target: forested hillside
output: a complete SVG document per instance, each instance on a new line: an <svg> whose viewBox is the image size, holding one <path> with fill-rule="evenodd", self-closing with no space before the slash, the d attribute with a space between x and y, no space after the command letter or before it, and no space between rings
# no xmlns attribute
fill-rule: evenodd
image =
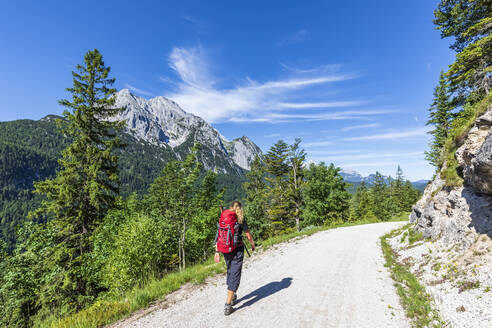
<svg viewBox="0 0 492 328"><path fill-rule="evenodd" d="M6 241L10 250L13 245L15 238L15 229L26 218L29 211L35 209L40 203L40 197L32 194L33 182L53 177L59 167L58 163L62 150L66 148L73 139L68 136L63 136L57 127L55 121L59 117L50 115L38 121L30 120L21 120L0 123L0 238ZM177 159L177 156L186 156L193 143L187 142L181 145L174 150L152 144L143 140L138 140L129 134L122 131L120 135L122 140L127 146L118 152L119 156L120 182L121 180L120 193L124 198L135 192L140 198L168 161ZM229 174L222 173L217 175L216 186L219 190L225 188L224 198L228 202L236 198L242 199L244 195L241 185L245 178L243 169L237 167ZM200 153L210 151L201 148Z"/></svg>

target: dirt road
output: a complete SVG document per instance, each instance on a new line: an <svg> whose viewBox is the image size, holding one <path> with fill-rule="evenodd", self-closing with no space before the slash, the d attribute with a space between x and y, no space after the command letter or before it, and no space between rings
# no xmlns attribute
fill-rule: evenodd
<svg viewBox="0 0 492 328"><path fill-rule="evenodd" d="M393 327L409 327L408 321L402 310L392 281L387 270L383 265L384 262L379 244L379 236L403 224L391 222L340 228L321 232L309 237L277 246L265 252L246 259L235 312L226 318L223 313L226 291L224 274L213 278L204 285L180 290L169 296L169 304L138 319L133 318L120 323L119 327L270 327L278 328L289 327Z"/></svg>

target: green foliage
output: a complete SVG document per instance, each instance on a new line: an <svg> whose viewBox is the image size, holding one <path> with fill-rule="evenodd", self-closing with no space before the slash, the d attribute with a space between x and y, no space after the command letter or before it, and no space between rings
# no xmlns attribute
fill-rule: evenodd
<svg viewBox="0 0 492 328"><path fill-rule="evenodd" d="M368 220L376 221L377 220L372 210L373 203L372 201L370 189L368 188L366 183L363 181L357 188L355 193L352 198L351 203L351 219L360 219L364 218Z"/></svg>
<svg viewBox="0 0 492 328"><path fill-rule="evenodd" d="M453 118L453 112L454 107L451 103L450 96L448 90L447 80L445 79L444 72L441 71L439 84L434 91L434 100L429 110L429 118L427 125L433 124L434 128L433 130L429 132L432 136L432 142L429 144L430 150L425 153L428 161L437 168L440 169L442 166L444 158L442 157L443 153L444 144L448 136L449 131L451 127L451 122Z"/></svg>
<svg viewBox="0 0 492 328"><path fill-rule="evenodd" d="M139 284L145 284L148 280L154 276L158 276L164 272L172 268L177 261L176 247L173 238L175 233L172 225L165 221L152 218L140 213L135 213L127 219L125 223L119 230L112 246L112 251L103 269L104 274L103 279L103 283L110 289L114 291L123 291Z"/></svg>
<svg viewBox="0 0 492 328"><path fill-rule="evenodd" d="M303 225L320 225L325 224L340 223L348 220L349 214L349 205L350 195L346 189L347 184L339 174L340 168L336 168L332 163L328 167L323 163L317 164L311 163L305 174L306 176L306 185L303 192L305 207L303 213Z"/></svg>
<svg viewBox="0 0 492 328"><path fill-rule="evenodd" d="M42 178L53 176L58 165L57 160L61 150L59 145L68 146L67 139L58 133L53 122L43 121L36 122L28 120L20 120L20 121L0 123L0 234L0 239L4 239L7 243L9 252L13 251L15 240L15 228L25 221L28 213L38 207L42 198L31 193L33 182Z"/></svg>
<svg viewBox="0 0 492 328"><path fill-rule="evenodd" d="M390 218L393 211L389 188L386 183L382 175L378 172L376 172L371 192L373 203L373 212L377 219L382 221L386 221Z"/></svg>
<svg viewBox="0 0 492 328"><path fill-rule="evenodd" d="M459 166L454 156L457 149L476 118L491 103L490 94L492 66L492 2L485 0L441 0L434 12L435 18L434 23L440 31L443 38L451 37L455 39L450 47L457 52L456 59L444 76L442 75L438 86L435 91L435 106L431 110L431 119L428 123L435 124L436 128L433 132L434 138L430 151L426 153L429 160L435 164L437 168L441 170L440 174L447 186L460 186L463 182ZM446 123L448 119L444 114L449 113L452 109L457 112L454 116L450 125ZM454 96L451 102L446 98ZM444 92L445 86L449 93Z"/></svg>
<svg viewBox="0 0 492 328"><path fill-rule="evenodd" d="M73 141L62 153L62 158L58 160L61 167L54 178L35 183L35 192L45 196L39 208L29 214L33 217L40 218L52 215L54 219L48 223L55 230L56 236L52 252L46 260L53 271L42 283L40 301L43 310L52 307L64 309L66 307L79 308L91 301L98 292L98 286L91 284L90 273L87 269L87 260L92 248L91 236L108 210L112 208L119 190L119 184L117 174L117 157L113 150L122 147L115 131L121 127L122 122L106 120L122 110L114 107L114 94L117 90L108 87L114 83L114 79L108 77L110 69L104 65L101 54L96 49L87 52L84 58L85 66L77 65L77 72L73 72L73 87L67 89L72 95L72 101L62 99L59 103L71 109L64 112L65 119L58 120L62 133L71 137Z"/></svg>
<svg viewBox="0 0 492 328"><path fill-rule="evenodd" d="M437 8L434 12L435 17L434 22L436 28L440 30L442 38L451 37L455 37L455 42L449 47L458 52L462 51L464 48L477 39L476 35L467 33L468 30L482 21L483 17L490 17L492 10L492 4L486 0L441 0Z"/></svg>
<svg viewBox="0 0 492 328"><path fill-rule="evenodd" d="M492 30L492 3L487 0L442 0L435 11L435 18L434 22L437 28L441 30L441 35L443 38L450 37L454 37L455 41L450 47L457 52L456 61L451 64L447 74L450 84L451 90L457 93L456 104L463 104L468 100L467 97L471 95L477 96L481 99L489 93L490 87L490 79L492 59L492 35L490 34Z"/></svg>
<svg viewBox="0 0 492 328"><path fill-rule="evenodd" d="M267 214L275 231L279 232L290 227L291 226L289 209L290 206L289 199L286 192L288 184L289 166L289 157L290 149L289 145L282 140L280 140L270 148L264 159L265 163L266 179L268 185L268 189L267 200L268 198Z"/></svg>
<svg viewBox="0 0 492 328"><path fill-rule="evenodd" d="M246 175L247 180L243 186L246 195L244 211L250 230L255 237L259 237L261 239L266 239L272 236L273 232L271 223L267 216L267 187L265 179L265 163L257 156L251 164L251 170Z"/></svg>
<svg viewBox="0 0 492 328"><path fill-rule="evenodd" d="M373 184L368 187L364 181L360 184L352 198L350 211L352 220L357 220L364 219L376 222L381 220L385 221L393 217L401 215L403 217L407 216L413 205L421 197L421 191L415 188L409 180L405 180L402 169L398 166L395 180L390 177L386 181L380 173L376 172Z"/></svg>
<svg viewBox="0 0 492 328"><path fill-rule="evenodd" d="M463 182L458 162L455 157L455 152L463 142L466 135L469 130L473 125L477 117L484 113L490 104L492 104L492 95L490 95L479 102L472 105L468 103L464 106L463 110L458 113L452 123L448 136L444 145L443 155L445 159L445 165L440 173L441 178L445 181L447 186L461 186Z"/></svg>
<svg viewBox="0 0 492 328"><path fill-rule="evenodd" d="M167 163L162 173L149 188L149 192L146 198L146 207L149 214L165 222L173 228L177 236L179 264L181 269L186 268L187 250L194 249L195 255L192 259L205 258L211 250L211 241L215 232L215 227L213 223L217 216L220 203L223 197L223 193L217 194L216 190L215 173L208 172L200 182L201 165L197 159L198 146L196 146L183 162L173 161Z"/></svg>
<svg viewBox="0 0 492 328"><path fill-rule="evenodd" d="M424 239L422 232L416 230L412 228L409 228L408 231L408 241L409 245L411 245L415 243Z"/></svg>
<svg viewBox="0 0 492 328"><path fill-rule="evenodd" d="M47 257L55 251L55 231L51 225L39 225L31 222L27 222L18 230L19 242L11 255L4 258L0 263L0 267L7 270L0 272L0 326L11 327L26 327L31 325L33 320L32 316L37 313L45 302L51 301L56 302L55 297L51 297L47 295L40 295L40 290L44 290L49 287L45 283L52 276L57 274L56 268L48 266Z"/></svg>
<svg viewBox="0 0 492 328"><path fill-rule="evenodd" d="M297 138L291 146L289 160L290 164L289 169L289 175L286 194L290 204L290 216L295 222L296 230L300 232L300 220L302 216L303 200L302 192L305 181L304 170L306 155L304 149L300 148L301 139Z"/></svg>

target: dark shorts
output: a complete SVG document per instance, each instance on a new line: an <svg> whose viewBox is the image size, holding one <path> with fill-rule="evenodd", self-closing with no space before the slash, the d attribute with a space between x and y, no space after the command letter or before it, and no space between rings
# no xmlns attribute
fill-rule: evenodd
<svg viewBox="0 0 492 328"><path fill-rule="evenodd" d="M223 253L227 267L227 282L228 290L236 292L238 288L240 283L242 267L244 255L244 246L240 246L230 253Z"/></svg>

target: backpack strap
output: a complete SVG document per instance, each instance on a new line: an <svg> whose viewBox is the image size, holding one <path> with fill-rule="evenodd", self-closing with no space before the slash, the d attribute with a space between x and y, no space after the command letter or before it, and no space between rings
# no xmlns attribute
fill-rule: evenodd
<svg viewBox="0 0 492 328"><path fill-rule="evenodd" d="M218 239L219 230L220 228L219 224L217 224L218 227L215 238L215 243L217 243Z"/></svg>

